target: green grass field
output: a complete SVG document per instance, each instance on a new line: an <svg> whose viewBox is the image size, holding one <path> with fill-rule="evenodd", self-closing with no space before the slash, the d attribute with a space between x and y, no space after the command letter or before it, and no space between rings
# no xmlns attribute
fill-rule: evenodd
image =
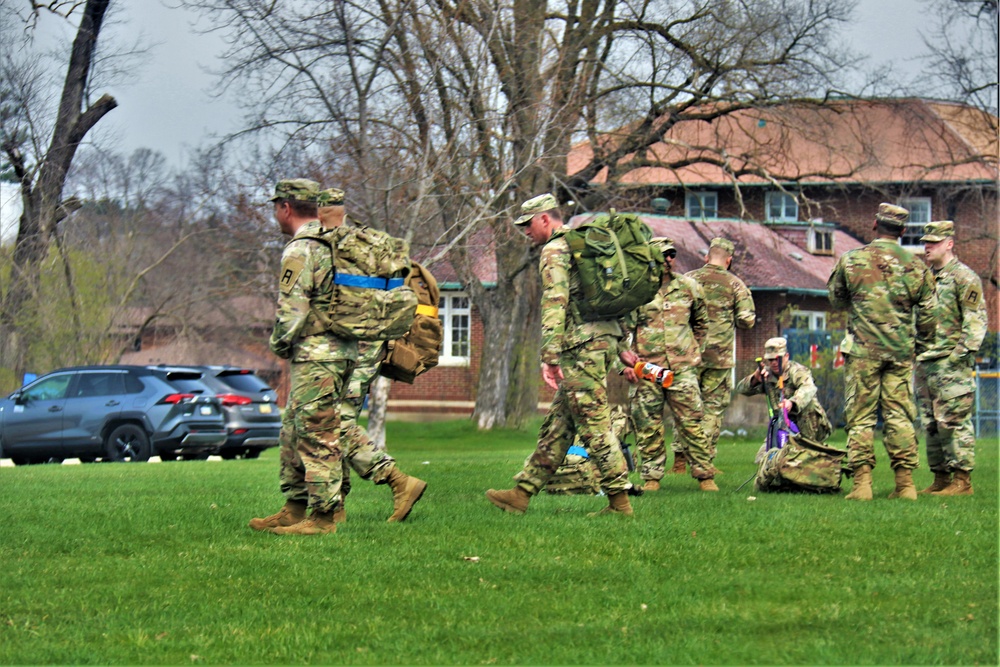
<svg viewBox="0 0 1000 667"><path fill-rule="evenodd" d="M723 439L719 447L720 494L701 493L691 478L668 477L663 491L634 499L635 517L587 517L605 498L539 495L523 517L501 513L483 498L487 487L506 488L535 443L533 431L478 432L467 422L389 425L389 446L404 470L428 480L429 490L405 524L385 524L391 509L391 491L357 479L348 504L348 520L335 535L303 538L254 533L245 523L279 509L276 449L257 460L0 468L0 664L304 664L998 664L998 457L996 441L980 441L974 497L888 501L893 479L880 444L873 503L851 503L839 496L765 495L735 488L751 475L758 440ZM932 479L925 467L915 473L919 488Z"/></svg>

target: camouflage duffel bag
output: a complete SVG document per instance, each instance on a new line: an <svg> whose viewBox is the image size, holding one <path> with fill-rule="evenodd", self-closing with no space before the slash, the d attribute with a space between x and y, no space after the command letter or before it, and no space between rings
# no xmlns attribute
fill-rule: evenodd
<svg viewBox="0 0 1000 667"><path fill-rule="evenodd" d="M601 476L597 466L582 447L574 445L569 450L565 458L545 487L546 492L556 495L592 495L601 493L600 481Z"/></svg>
<svg viewBox="0 0 1000 667"><path fill-rule="evenodd" d="M797 491L819 493L837 493L840 489L842 474L842 463L848 452L807 439L800 435L791 435L787 443L779 449L769 449L764 452L759 463L755 483L755 489L762 492Z"/></svg>

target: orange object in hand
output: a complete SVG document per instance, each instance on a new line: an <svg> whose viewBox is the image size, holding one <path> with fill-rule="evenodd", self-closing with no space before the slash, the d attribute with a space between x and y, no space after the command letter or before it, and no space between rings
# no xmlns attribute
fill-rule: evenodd
<svg viewBox="0 0 1000 667"><path fill-rule="evenodd" d="M635 364L634 369L637 376L660 385L665 389L670 387L673 381L674 375L672 371L652 363L639 361Z"/></svg>

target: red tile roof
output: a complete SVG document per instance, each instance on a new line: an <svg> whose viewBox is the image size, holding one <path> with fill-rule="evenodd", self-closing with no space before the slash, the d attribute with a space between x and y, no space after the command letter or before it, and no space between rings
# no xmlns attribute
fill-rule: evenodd
<svg viewBox="0 0 1000 667"><path fill-rule="evenodd" d="M783 106L764 109L741 110L712 121L682 121L668 131L664 141L651 147L646 162L656 160L677 164L695 162L675 168L644 166L623 170L616 180L622 184L704 185L733 183L733 173L741 184L766 183L771 178L782 181L858 183L966 181L998 180L998 118L965 106L915 99L890 100L837 100L822 106ZM574 146L567 159L567 171L571 176L590 162L593 154L590 144ZM721 147L728 167L697 161L703 159L719 162ZM593 179L597 182L607 182L607 169ZM635 158L629 154L618 163L626 165Z"/></svg>

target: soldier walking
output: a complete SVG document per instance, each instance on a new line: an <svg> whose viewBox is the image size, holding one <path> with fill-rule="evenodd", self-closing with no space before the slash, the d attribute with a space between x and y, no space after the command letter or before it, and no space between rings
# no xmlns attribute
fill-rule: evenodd
<svg viewBox="0 0 1000 667"><path fill-rule="evenodd" d="M602 488L608 496L609 506L600 512L633 515L627 492L630 488L626 462L619 443L612 431L607 388L607 372L617 356L625 365L633 365L638 359L634 352L622 348L622 328L617 320L583 321L571 306L571 295L579 294L581 288L579 276L573 268L569 244L557 232L563 228L562 216L553 194L543 194L524 202L521 207L522 215L513 222L526 233L534 245L542 245L540 268L543 290L541 306L542 332L542 379L557 392L540 430L536 450L515 478L517 484L510 490L488 490L485 494L491 503L508 512L522 514L527 510L530 499L542 489L557 470L577 435L600 471Z"/></svg>
<svg viewBox="0 0 1000 667"><path fill-rule="evenodd" d="M848 466L854 473L854 486L847 500L871 500L873 496L871 472L875 466L874 441L877 409L881 408L884 421L884 442L895 476L895 489L888 497L916 500L917 494L912 479L912 470L918 466L917 442L913 422L916 416L912 390L914 350L931 344L934 336L936 302L933 277L925 264L898 244L910 213L904 208L883 202L878 208L873 227L877 237L866 246L844 253L839 259L828 281L828 293L832 306L848 311L847 333L840 347L845 359L845 414L848 436Z"/></svg>
<svg viewBox="0 0 1000 667"><path fill-rule="evenodd" d="M677 252L672 239L652 238L651 243L659 246L665 256L665 269L659 290L651 302L637 309L632 348L640 359L670 369L674 374L669 388L638 378L632 366L625 369L625 377L634 385L630 391L630 409L642 462L640 471L644 491L658 491L666 468L666 448L663 415L664 403L669 404L674 420L674 428L684 459L690 462L692 474L703 491L719 491L714 479L710 442L702 428L704 415L698 382L698 365L702 362L700 341L705 341L708 317L701 287L693 278L673 272L673 262Z"/></svg>
<svg viewBox="0 0 1000 667"><path fill-rule="evenodd" d="M702 289L708 316L708 325L702 345L702 358L698 379L704 412L703 429L709 441L710 457L714 462L723 419L732 397L732 369L735 364L735 328L748 329L753 327L755 322L755 306L749 290L743 281L730 272L735 248L730 240L717 237L712 239L705 266L685 274L698 282ZM680 440L676 431L672 447L675 454L674 466L670 473L685 473L685 460Z"/></svg>
<svg viewBox="0 0 1000 667"><path fill-rule="evenodd" d="M357 341L339 338L318 324L315 312L325 312L331 299L333 286L333 259L329 247L305 236L314 236L321 231L317 208L320 191L318 184L305 178L278 181L273 198L274 215L283 234L292 237L282 253L276 321L270 340L270 348L278 356L291 361L291 384L279 438L280 456L280 488L286 499L285 505L272 516L251 519L249 525L252 529L280 534L312 535L336 532L334 513L341 504L342 461L339 408L343 393L357 359Z"/></svg>
<svg viewBox="0 0 1000 667"><path fill-rule="evenodd" d="M987 332L987 316L981 281L977 274L954 256L954 225L952 221L938 221L927 224L920 240L924 243L925 257L935 277L935 290L938 306L934 315L936 333L931 343L919 354L916 372L918 397L925 427L928 464L934 475L934 483L920 492L943 496L973 495L971 474L974 468L975 436L971 416L974 401L975 381L972 373L975 357Z"/></svg>

